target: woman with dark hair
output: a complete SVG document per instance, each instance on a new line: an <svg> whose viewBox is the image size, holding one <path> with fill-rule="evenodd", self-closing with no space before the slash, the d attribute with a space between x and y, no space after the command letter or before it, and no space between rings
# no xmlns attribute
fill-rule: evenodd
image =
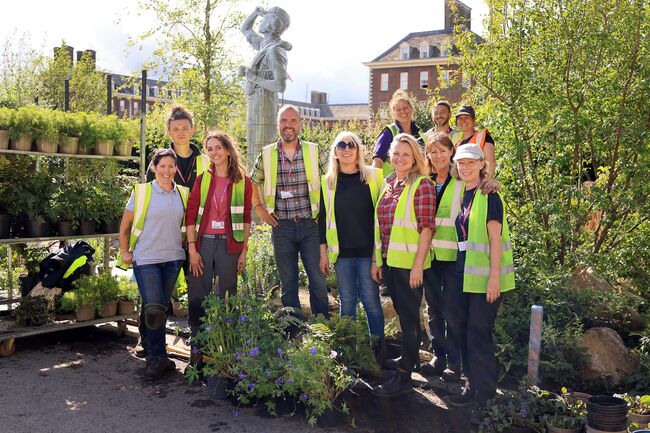
<svg viewBox="0 0 650 433"><path fill-rule="evenodd" d="M126 206L120 226L120 264L133 265L133 272L143 300L143 321L147 329L147 366L143 375L148 379L155 380L175 369L175 364L167 357L165 339L166 309L186 255L181 245L185 237L185 210L190 190L175 183L173 179L177 168L176 155L171 149L157 149L149 166L156 176L154 181L136 185Z"/></svg>
<svg viewBox="0 0 650 433"><path fill-rule="evenodd" d="M245 169L236 142L224 132L209 132L205 142L205 149L212 164L209 170L200 175L190 195L186 214L188 230L189 272L188 279L189 321L192 336L196 335L201 325L201 318L205 313L202 304L204 298L216 287L217 295L223 298L227 292L232 296L237 290L237 275L246 269L246 253L251 221L251 205L252 185L249 177L245 176ZM192 341L192 356L189 364L195 364L200 361L199 347Z"/></svg>

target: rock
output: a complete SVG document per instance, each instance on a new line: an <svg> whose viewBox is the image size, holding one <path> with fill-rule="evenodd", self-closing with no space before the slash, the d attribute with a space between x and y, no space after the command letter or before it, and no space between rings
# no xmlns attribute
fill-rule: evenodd
<svg viewBox="0 0 650 433"><path fill-rule="evenodd" d="M589 289L604 291L610 292L614 290L613 286L603 278L598 275L592 267L585 265L579 265L573 272L569 280L569 284L578 291Z"/></svg>
<svg viewBox="0 0 650 433"><path fill-rule="evenodd" d="M584 334L579 345L585 349L589 359L583 364L582 375L585 380L604 379L609 380L611 385L617 385L623 377L632 373L636 370L638 362L638 358L636 354L625 346L620 336L613 329L602 327L588 329Z"/></svg>

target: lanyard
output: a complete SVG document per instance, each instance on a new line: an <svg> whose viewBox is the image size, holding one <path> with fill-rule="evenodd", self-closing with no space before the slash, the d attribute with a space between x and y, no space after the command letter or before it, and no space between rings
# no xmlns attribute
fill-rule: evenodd
<svg viewBox="0 0 650 433"><path fill-rule="evenodd" d="M230 179L229 177L226 185L222 192L220 200L218 204L217 205L216 198L216 191L213 191L212 197L212 201L213 205L215 208L218 216L222 205L229 186L230 184ZM216 188L216 184L217 184L216 180L217 176L215 176L215 190Z"/></svg>
<svg viewBox="0 0 650 433"><path fill-rule="evenodd" d="M460 225L461 231L463 235L463 241L466 241L468 236L468 227L466 230L465 225L467 224L470 214L474 199L476 195L477 190L481 187L482 183L475 188L470 201L469 205L465 208L461 207L461 211L459 214Z"/></svg>
<svg viewBox="0 0 650 433"><path fill-rule="evenodd" d="M282 179L285 187L288 189L288 182L285 178L285 154L282 145L280 145L280 153L282 169ZM291 176L294 165L295 159L297 155L299 147L299 142L297 142L295 151L293 157L290 161L288 175L290 181Z"/></svg>
<svg viewBox="0 0 650 433"><path fill-rule="evenodd" d="M187 181L191 178L191 174L193 170L196 163L196 158L193 158L192 163L187 174L187 180L186 180L181 171L178 164L176 166L176 172L179 176L182 181L184 186L188 186L188 182Z"/></svg>

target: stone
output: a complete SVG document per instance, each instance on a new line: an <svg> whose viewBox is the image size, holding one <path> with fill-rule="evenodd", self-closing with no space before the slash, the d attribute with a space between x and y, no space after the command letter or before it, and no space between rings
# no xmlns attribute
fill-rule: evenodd
<svg viewBox="0 0 650 433"><path fill-rule="evenodd" d="M610 292L614 290L613 286L603 278L598 275L592 267L583 264L578 266L572 273L571 277L569 279L569 284L578 291L586 290L590 289Z"/></svg>
<svg viewBox="0 0 650 433"><path fill-rule="evenodd" d="M583 365L582 372L583 379L587 380L606 379L610 385L615 385L619 383L624 376L631 374L636 370L638 363L638 358L636 354L625 346L621 338L615 331L610 328L602 327L588 329L584 334L578 346L585 348L588 358Z"/></svg>

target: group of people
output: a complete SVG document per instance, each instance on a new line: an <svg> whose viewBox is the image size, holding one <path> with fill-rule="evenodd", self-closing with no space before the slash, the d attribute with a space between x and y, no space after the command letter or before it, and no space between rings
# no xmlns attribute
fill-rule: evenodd
<svg viewBox="0 0 650 433"><path fill-rule="evenodd" d="M263 147L248 178L236 143L224 132L209 133L202 153L189 141L195 129L189 111L175 106L166 124L172 146L156 151L149 169L156 180L136 186L124 213L120 231L121 259L131 264L143 299L141 334L147 358L146 378L156 379L175 367L165 353L164 330L167 304L185 260L189 300L189 322L193 336L200 330L203 298L213 290L220 296L237 291L237 274L244 270L252 210L271 228L274 255L280 279L283 306L300 309L298 257L306 270L312 314L330 315L326 277L333 265L338 283L341 315L355 317L359 299L367 315L369 331L378 360L387 368L396 370L389 380L373 389L378 397L392 397L411 391L411 373L415 370L459 382L462 373L468 379L462 393L449 398L450 406L482 405L496 393L497 372L492 333L502 293L514 288L512 249L499 183L493 180L495 167L494 141L487 130L475 130L475 111L465 104L456 113L456 129L450 128L451 106L443 100L431 110L435 127L424 134L413 120L413 107L408 94L398 89L389 104L394 121L383 129L374 148L372 167L365 164L364 145L355 133L343 130L328 148L300 139L301 115L296 107L288 104L279 109L277 120L279 141ZM385 359L384 320L379 287L383 283L397 313L403 336L401 358ZM418 354L422 336L420 310L423 294L427 302L434 359L421 367ZM191 363L201 363L201 350L193 341Z"/></svg>

